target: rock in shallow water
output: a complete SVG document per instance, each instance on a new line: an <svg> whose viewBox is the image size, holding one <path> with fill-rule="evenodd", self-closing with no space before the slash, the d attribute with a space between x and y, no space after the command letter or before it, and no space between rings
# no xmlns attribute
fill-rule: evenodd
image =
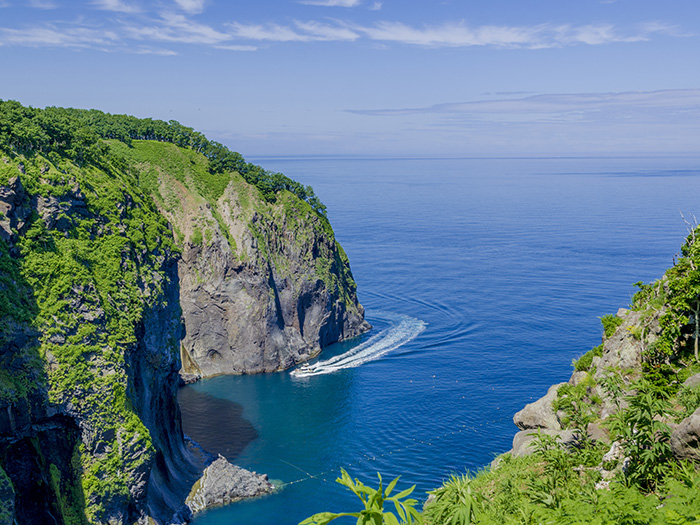
<svg viewBox="0 0 700 525"><path fill-rule="evenodd" d="M193 514L209 508L224 505L246 498L253 497L272 492L274 488L265 475L259 475L231 464L223 456L219 455L218 459L206 468L202 476L193 487L186 501Z"/></svg>

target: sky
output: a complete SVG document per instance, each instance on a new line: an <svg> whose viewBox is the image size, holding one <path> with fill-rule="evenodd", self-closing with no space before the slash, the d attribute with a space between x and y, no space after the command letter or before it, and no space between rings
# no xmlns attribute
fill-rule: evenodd
<svg viewBox="0 0 700 525"><path fill-rule="evenodd" d="M450 157L533 156L700 155L700 0L278 0L266 1L180 0L23 0L0 0L0 98L36 107L57 106L86 108L180 122L248 157L310 155Z"/></svg>

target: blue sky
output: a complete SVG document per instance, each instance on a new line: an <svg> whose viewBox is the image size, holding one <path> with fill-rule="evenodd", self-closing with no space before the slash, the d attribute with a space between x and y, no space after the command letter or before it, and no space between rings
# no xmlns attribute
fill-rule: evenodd
<svg viewBox="0 0 700 525"><path fill-rule="evenodd" d="M0 0L0 97L35 106L72 106L179 121L247 156L317 154L410 156L462 156L700 154L700 0L276 0L272 1L162 0L147 3L141 0Z"/></svg>

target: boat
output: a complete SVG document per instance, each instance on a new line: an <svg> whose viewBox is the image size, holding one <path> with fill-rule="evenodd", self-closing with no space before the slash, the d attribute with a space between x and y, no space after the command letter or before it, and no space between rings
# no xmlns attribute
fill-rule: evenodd
<svg viewBox="0 0 700 525"><path fill-rule="evenodd" d="M294 369L291 373L291 375L296 376L301 376L310 374L314 372L315 370L314 366L307 364L309 363L305 363Z"/></svg>

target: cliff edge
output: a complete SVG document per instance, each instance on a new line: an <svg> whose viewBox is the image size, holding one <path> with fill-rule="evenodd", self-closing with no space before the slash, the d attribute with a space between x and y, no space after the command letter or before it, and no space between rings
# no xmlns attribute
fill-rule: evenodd
<svg viewBox="0 0 700 525"><path fill-rule="evenodd" d="M177 397L182 366L193 378L224 373L250 373L283 369L316 354L323 345L367 331L346 257L334 237L323 207L310 188L245 162L239 155L177 123L61 108L35 109L0 100L0 524L187 523L195 510L272 490L264 476L248 473L210 455L183 435Z"/></svg>

